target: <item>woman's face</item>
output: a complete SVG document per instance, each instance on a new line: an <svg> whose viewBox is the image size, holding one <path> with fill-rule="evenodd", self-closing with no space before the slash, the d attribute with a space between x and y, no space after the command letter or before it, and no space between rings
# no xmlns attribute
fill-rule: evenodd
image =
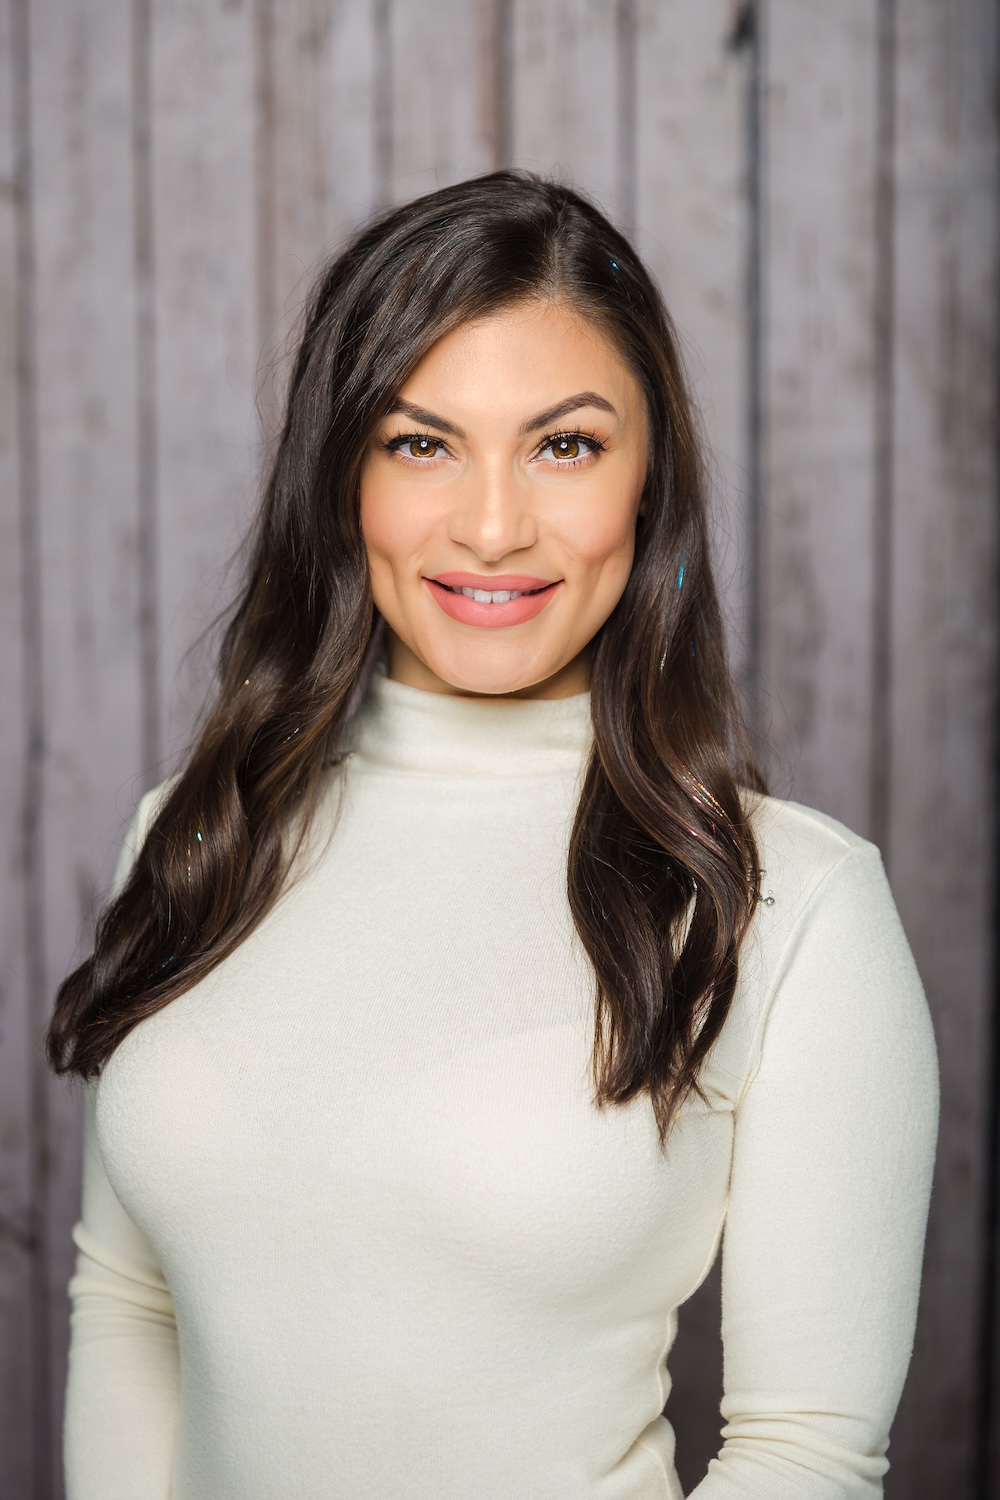
<svg viewBox="0 0 1000 1500"><path fill-rule="evenodd" d="M636 520L649 460L645 403L640 384L607 338L566 303L532 302L463 325L440 339L420 363L374 436L361 478L361 525L367 549L375 605L389 627L389 676L416 688L447 693L561 697L587 690L591 642L621 597L633 562Z"/></svg>

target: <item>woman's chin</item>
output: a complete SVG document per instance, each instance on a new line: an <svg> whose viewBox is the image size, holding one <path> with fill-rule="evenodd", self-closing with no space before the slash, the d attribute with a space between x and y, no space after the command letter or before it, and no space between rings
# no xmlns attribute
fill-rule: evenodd
<svg viewBox="0 0 1000 1500"><path fill-rule="evenodd" d="M398 682L427 691L480 696L569 696L587 690L589 674L589 655L544 648L541 641L503 639L499 633L462 631L462 640L439 639L439 632L427 632L422 638L415 630L406 642L389 627L389 676Z"/></svg>
<svg viewBox="0 0 1000 1500"><path fill-rule="evenodd" d="M532 663L500 669L495 667L478 669L466 662L460 665L441 662L434 672L441 685L437 690L478 696L563 697L587 691L587 673L575 661L566 664Z"/></svg>
<svg viewBox="0 0 1000 1500"><path fill-rule="evenodd" d="M439 684L439 691L481 696L506 696L529 693L543 686L550 674L533 672L529 669L498 670L494 668L478 670L468 664L458 667L443 662L435 666L428 664L430 671Z"/></svg>

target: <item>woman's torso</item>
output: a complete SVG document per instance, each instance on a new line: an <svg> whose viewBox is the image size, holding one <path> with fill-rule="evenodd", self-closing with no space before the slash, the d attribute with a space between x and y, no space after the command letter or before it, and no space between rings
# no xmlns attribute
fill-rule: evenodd
<svg viewBox="0 0 1000 1500"><path fill-rule="evenodd" d="M345 771L334 773L307 869L267 919L213 975L130 1034L103 1072L97 1105L100 1149L115 1192L156 1253L171 1293L181 1340L182 1388L175 1499L405 1495L556 1497L678 1497L671 1431L661 1415L669 1387L665 1364L680 1305L708 1272L725 1218L735 1108L750 1069L774 955L809 889L843 850L843 838L820 819L765 803L762 826L773 827L768 887L781 892L754 925L732 1014L703 1079L707 1100L688 1103L661 1154L648 1098L598 1112L592 1103L593 981L566 902L566 854L587 735L586 700L567 700L553 712L499 718L469 736L468 708L418 702L430 696L382 683Z"/></svg>

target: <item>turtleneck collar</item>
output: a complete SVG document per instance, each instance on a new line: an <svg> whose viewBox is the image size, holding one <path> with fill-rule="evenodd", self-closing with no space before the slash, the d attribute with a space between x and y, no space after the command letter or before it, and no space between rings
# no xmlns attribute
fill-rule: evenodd
<svg viewBox="0 0 1000 1500"><path fill-rule="evenodd" d="M352 725L351 748L362 763L384 769L442 775L515 776L578 772L591 740L590 693L558 699L477 698L434 693L410 687L389 679L381 662L373 672L363 702Z"/></svg>

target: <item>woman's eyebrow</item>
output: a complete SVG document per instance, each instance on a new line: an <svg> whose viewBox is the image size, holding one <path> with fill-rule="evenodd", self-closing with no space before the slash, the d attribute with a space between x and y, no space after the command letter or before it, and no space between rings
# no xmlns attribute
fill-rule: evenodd
<svg viewBox="0 0 1000 1500"><path fill-rule="evenodd" d="M590 406L603 410L617 417L617 410L607 399L592 391L584 391L566 399L541 412L524 422L519 429L521 435L550 426L579 408Z"/></svg>
<svg viewBox="0 0 1000 1500"><path fill-rule="evenodd" d="M433 413L402 398L397 398L390 407L385 415L390 415L398 412L424 425L433 427L459 439L464 439L466 435L462 429L445 419Z"/></svg>
<svg viewBox="0 0 1000 1500"><path fill-rule="evenodd" d="M578 409L589 406L604 410L617 418L617 410L607 399L592 391L585 391L564 399L523 422L518 430L520 436L549 426ZM399 396L392 404L386 415L397 413L407 416L415 421L461 439L465 439L466 433L455 424L442 417Z"/></svg>

